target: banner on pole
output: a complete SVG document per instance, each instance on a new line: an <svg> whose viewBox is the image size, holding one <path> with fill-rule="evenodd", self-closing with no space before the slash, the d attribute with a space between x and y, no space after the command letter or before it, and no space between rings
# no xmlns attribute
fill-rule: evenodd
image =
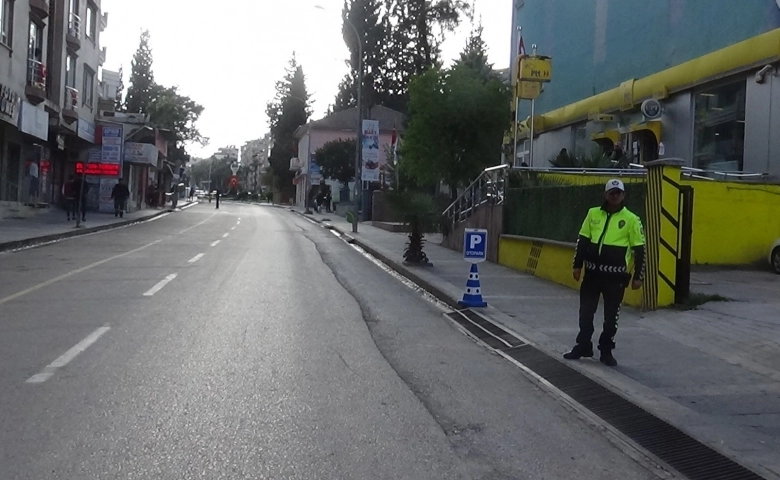
<svg viewBox="0 0 780 480"><path fill-rule="evenodd" d="M363 120L362 127L362 173L361 177L362 181L371 182L378 182L380 179L380 162L379 129L379 122L374 120Z"/></svg>

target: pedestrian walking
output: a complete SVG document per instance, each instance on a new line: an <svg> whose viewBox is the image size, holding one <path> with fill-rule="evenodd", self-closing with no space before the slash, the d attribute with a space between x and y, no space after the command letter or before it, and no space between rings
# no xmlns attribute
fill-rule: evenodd
<svg viewBox="0 0 780 480"><path fill-rule="evenodd" d="M613 179L606 183L603 205L589 210L579 233L573 267L573 277L579 283L584 266L585 271L580 290L579 331L575 345L570 352L563 355L565 359L573 360L593 356L592 337L594 330L594 317L601 296L604 300L604 321L603 330L599 339L600 361L611 367L618 366L612 353L619 321L620 308L626 288L630 282L633 290L638 290L643 284L645 269L645 241L641 219L624 205L625 187L621 180ZM632 256L634 265L633 281L629 272Z"/></svg>
<svg viewBox="0 0 780 480"><path fill-rule="evenodd" d="M74 183L74 176L70 175L62 187L62 194L64 201L68 221L75 220L77 213L76 209L77 205L76 191L76 187Z"/></svg>
<svg viewBox="0 0 780 480"><path fill-rule="evenodd" d="M123 218L124 211L126 210L126 203L128 198L130 194L129 189L122 179L119 179L118 183L114 186L112 190L111 197L114 201L114 205L115 217Z"/></svg>
<svg viewBox="0 0 780 480"><path fill-rule="evenodd" d="M216 209L220 209L219 208L220 195L221 193L219 189L215 189L215 195L216 205Z"/></svg>
<svg viewBox="0 0 780 480"><path fill-rule="evenodd" d="M86 179L82 176L77 177L74 183L76 195L76 200L78 205L76 214L81 216L81 220L82 222L86 221L86 207L90 185L86 181Z"/></svg>

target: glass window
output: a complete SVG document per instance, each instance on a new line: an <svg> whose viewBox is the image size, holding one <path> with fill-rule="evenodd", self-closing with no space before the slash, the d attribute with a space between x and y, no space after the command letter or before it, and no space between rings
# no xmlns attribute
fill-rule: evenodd
<svg viewBox="0 0 780 480"><path fill-rule="evenodd" d="M745 119L746 80L740 82L707 89L697 92L695 97L694 152L693 166L700 169L726 171L741 171L743 167Z"/></svg>
<svg viewBox="0 0 780 480"><path fill-rule="evenodd" d="M29 58L38 62L42 62L43 36L43 32L44 28L35 21L31 21L30 24L29 33L28 58Z"/></svg>
<svg viewBox="0 0 780 480"><path fill-rule="evenodd" d="M93 104L93 100L94 82L95 73L86 65L84 65L83 92L82 91L83 104L91 108Z"/></svg>
<svg viewBox="0 0 780 480"><path fill-rule="evenodd" d="M92 5L88 5L86 12L86 36L94 41L96 38L97 29L96 16L96 9Z"/></svg>
<svg viewBox="0 0 780 480"><path fill-rule="evenodd" d="M66 58L66 74L65 83L67 87L75 88L76 72L76 58L72 55L68 54Z"/></svg>
<svg viewBox="0 0 780 480"><path fill-rule="evenodd" d="M0 0L0 43L4 44L10 47L12 39L13 11L13 0Z"/></svg>

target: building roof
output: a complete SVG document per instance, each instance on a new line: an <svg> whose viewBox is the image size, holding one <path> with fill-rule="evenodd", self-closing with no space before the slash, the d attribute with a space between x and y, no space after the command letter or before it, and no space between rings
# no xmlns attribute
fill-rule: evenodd
<svg viewBox="0 0 780 480"><path fill-rule="evenodd" d="M310 122L298 128L295 133L295 139L301 139L310 129L340 131L355 131L358 118L357 108L352 108L326 116L319 120ZM380 132L388 132L392 131L394 127L399 134L404 131L405 114L380 105L377 105L370 109L366 119L379 121L380 128Z"/></svg>

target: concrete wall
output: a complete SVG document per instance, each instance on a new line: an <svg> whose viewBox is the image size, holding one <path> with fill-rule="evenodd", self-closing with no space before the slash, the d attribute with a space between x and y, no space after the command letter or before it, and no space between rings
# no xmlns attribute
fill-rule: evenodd
<svg viewBox="0 0 780 480"><path fill-rule="evenodd" d="M533 238L507 235L502 235L499 240L498 263L504 266L578 290L581 285L572 278L572 262L576 245ZM626 292L624 299L625 304L639 307L643 306L643 289L634 291L629 288Z"/></svg>
<svg viewBox="0 0 780 480"><path fill-rule="evenodd" d="M694 186L694 208L692 250L692 264L734 265L757 264L765 266L770 247L780 236L780 185L751 184L731 182L696 180L684 180L683 184Z"/></svg>

